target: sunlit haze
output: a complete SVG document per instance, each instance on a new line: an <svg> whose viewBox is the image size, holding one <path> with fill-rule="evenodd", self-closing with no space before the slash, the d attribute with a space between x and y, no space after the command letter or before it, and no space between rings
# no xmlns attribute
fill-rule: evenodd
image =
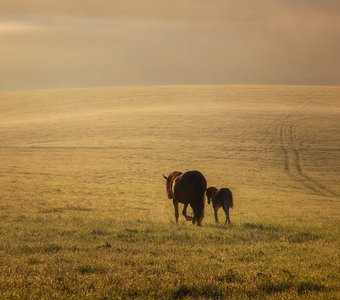
<svg viewBox="0 0 340 300"><path fill-rule="evenodd" d="M126 1L104 0L60 0L56 1L36 0L23 1L15 0L0 0L0 90L23 89L133 85L232 83L287 84L340 84L340 1L334 0L183 0L179 1L161 0L132 0Z"/></svg>

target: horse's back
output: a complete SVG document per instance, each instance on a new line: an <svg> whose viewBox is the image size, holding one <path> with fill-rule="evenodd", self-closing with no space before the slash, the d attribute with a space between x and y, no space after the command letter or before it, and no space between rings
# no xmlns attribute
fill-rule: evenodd
<svg viewBox="0 0 340 300"><path fill-rule="evenodd" d="M206 180L202 173L198 171L188 171L182 175L180 179L176 182L174 192L176 200L182 203L190 203L191 205L195 202L200 202L204 201L204 195L207 185Z"/></svg>
<svg viewBox="0 0 340 300"><path fill-rule="evenodd" d="M196 191L204 194L205 190L206 190L207 184L206 180L204 176L201 172L195 170L193 171L189 171L183 174L181 178L181 182L183 186L185 185L189 187L193 187Z"/></svg>

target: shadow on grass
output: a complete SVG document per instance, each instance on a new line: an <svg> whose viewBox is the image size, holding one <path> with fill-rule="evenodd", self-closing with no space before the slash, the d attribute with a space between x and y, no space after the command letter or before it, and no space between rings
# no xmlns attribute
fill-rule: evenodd
<svg viewBox="0 0 340 300"><path fill-rule="evenodd" d="M269 240L277 240L286 241L290 243L302 243L306 242L319 240L321 238L319 235L309 231L293 231L288 228L285 228L281 226L266 225L259 223L245 223L241 226L248 230L250 230L260 234L265 234Z"/></svg>

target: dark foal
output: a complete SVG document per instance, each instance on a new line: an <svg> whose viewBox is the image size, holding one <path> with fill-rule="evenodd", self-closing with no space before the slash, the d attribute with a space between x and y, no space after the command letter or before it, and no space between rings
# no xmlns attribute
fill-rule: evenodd
<svg viewBox="0 0 340 300"><path fill-rule="evenodd" d="M229 208L233 208L233 198L232 193L229 188L224 188L218 189L214 186L211 186L206 189L206 194L208 201L208 205L212 200L214 212L215 222L218 223L218 211L221 206L226 215L226 223L231 224L230 219L229 212Z"/></svg>

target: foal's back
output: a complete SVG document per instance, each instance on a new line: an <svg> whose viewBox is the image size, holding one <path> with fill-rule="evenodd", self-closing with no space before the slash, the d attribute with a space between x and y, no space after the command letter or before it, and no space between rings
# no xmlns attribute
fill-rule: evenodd
<svg viewBox="0 0 340 300"><path fill-rule="evenodd" d="M216 193L214 201L221 206L222 206L224 202L228 207L233 208L233 198L231 190L228 188L222 188Z"/></svg>

